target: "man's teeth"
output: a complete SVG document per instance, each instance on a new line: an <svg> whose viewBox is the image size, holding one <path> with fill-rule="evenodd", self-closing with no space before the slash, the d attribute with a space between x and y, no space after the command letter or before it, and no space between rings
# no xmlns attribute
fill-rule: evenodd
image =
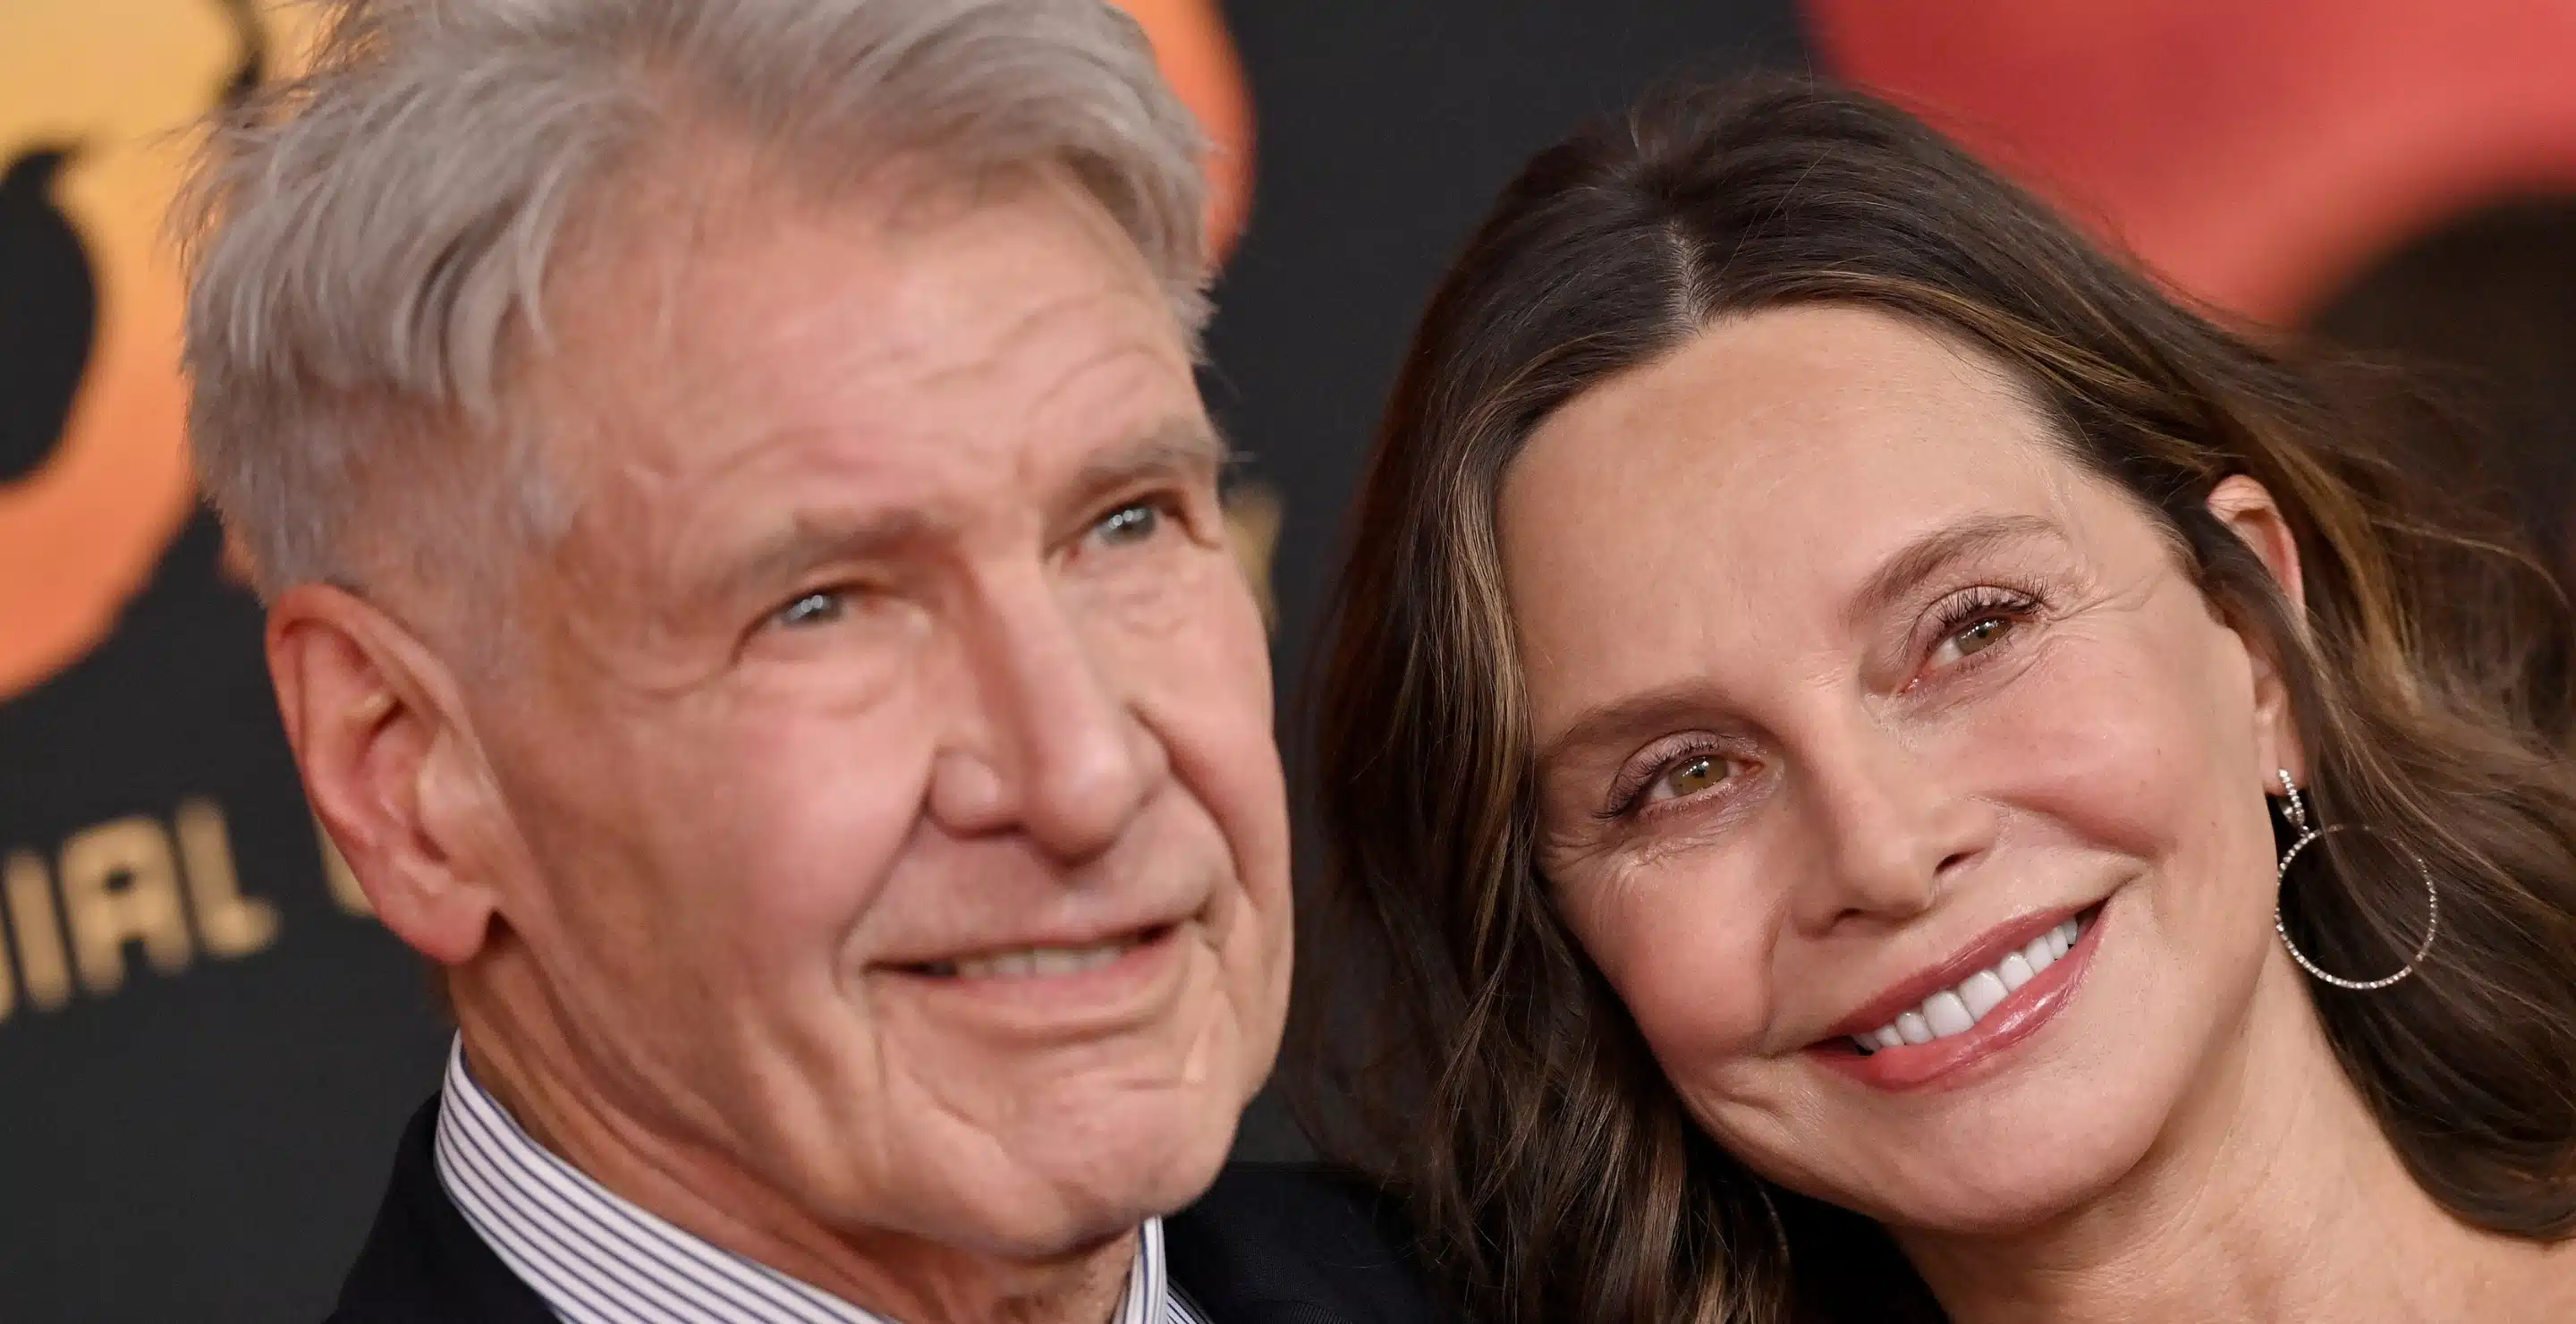
<svg viewBox="0 0 2576 1324"><path fill-rule="evenodd" d="M1125 939L1079 948L1043 947L1016 950L930 965L930 973L970 978L1010 978L1061 977L1099 968L1114 962L1136 944L1133 939Z"/></svg>
<svg viewBox="0 0 2576 1324"><path fill-rule="evenodd" d="M1973 974L1954 987L1938 992L1873 1032L1852 1036L1853 1045L1864 1055L1888 1048L1921 1044L1967 1032L2023 985L2064 956L2082 933L2085 920L2073 917L2030 941L2023 949L2004 956L1996 965Z"/></svg>

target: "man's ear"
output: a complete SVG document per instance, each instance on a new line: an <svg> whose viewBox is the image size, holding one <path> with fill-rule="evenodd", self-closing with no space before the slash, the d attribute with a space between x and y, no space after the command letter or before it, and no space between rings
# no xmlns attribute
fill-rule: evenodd
<svg viewBox="0 0 2576 1324"><path fill-rule="evenodd" d="M2301 562L2295 536L2283 511L2267 488L2251 477L2233 474L2217 484L2206 501L2209 511L2254 552L2284 596L2289 627L2304 636L2306 616ZM2247 639L2254 667L2258 754L2263 765L2258 774L2268 788L2277 789L2274 770L2287 769L2301 786L2308 783L2309 773L2278 651L2298 645L2298 638L2273 641Z"/></svg>
<svg viewBox="0 0 2576 1324"><path fill-rule="evenodd" d="M289 740L315 813L340 850L380 921L411 947L446 966L462 963L480 951L497 909L472 820L489 810L489 781L471 763L476 745L462 725L462 707L447 669L404 626L366 601L335 587L308 583L284 591L269 608L266 655Z"/></svg>

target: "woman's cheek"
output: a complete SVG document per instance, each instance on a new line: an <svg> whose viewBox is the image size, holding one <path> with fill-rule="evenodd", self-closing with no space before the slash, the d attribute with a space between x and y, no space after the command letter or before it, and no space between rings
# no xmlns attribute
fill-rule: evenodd
<svg viewBox="0 0 2576 1324"><path fill-rule="evenodd" d="M2205 752L2191 749L2207 718L2177 701L2177 678L2147 651L2113 633L2086 633L2057 640L1957 734L1964 737L1954 747L1964 783L1990 800L2053 821L2060 832L2091 846L2144 857L2162 853L2175 841L2180 794L2206 762Z"/></svg>
<svg viewBox="0 0 2576 1324"><path fill-rule="evenodd" d="M1731 881L1726 870L1704 857L1669 859L1591 890L1572 917L1580 940L1628 1009L1651 1048L1679 1075L1690 1064L1713 1063L1758 1050L1771 1015L1770 905Z"/></svg>

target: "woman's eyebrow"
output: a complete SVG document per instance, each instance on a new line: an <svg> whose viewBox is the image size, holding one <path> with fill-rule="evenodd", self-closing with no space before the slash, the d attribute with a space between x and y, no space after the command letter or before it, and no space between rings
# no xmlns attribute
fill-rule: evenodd
<svg viewBox="0 0 2576 1324"><path fill-rule="evenodd" d="M1702 684L1695 679L1688 679L1628 696L1582 711L1562 732L1546 740L1536 755L1532 766L1544 769L1572 750L1626 736L1634 730L1662 726L1691 710L1704 691Z"/></svg>
<svg viewBox="0 0 2576 1324"><path fill-rule="evenodd" d="M1844 613L1847 623L1860 623L1884 613L1891 605L1913 592L1923 582L1956 560L1993 550L1999 545L2038 538L2063 539L2056 524L2040 516L2021 514L1976 516L1936 529L1908 543L1873 572L1851 599Z"/></svg>
<svg viewBox="0 0 2576 1324"><path fill-rule="evenodd" d="M1857 592L1846 612L1846 620L1858 622L1879 614L1950 563L2006 544L2034 539L2063 540L2056 523L2035 515L1991 515L1967 518L1922 535L1899 549L1874 571ZM1562 732L1546 739L1536 752L1533 767L1544 768L1575 749L1628 735L1634 729L1662 725L1690 709L1703 697L1703 683L1693 678L1604 703L1577 714Z"/></svg>

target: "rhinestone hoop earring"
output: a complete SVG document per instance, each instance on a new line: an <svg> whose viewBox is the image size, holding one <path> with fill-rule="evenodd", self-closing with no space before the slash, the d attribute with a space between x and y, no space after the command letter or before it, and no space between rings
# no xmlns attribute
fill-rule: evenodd
<svg viewBox="0 0 2576 1324"><path fill-rule="evenodd" d="M2286 951L2307 974L2320 981L2349 991L2375 991L2395 985L2412 975L2430 952L2438 932L2439 914L2438 888L2426 862L2411 849L2400 847L2415 864L2426 885L2428 904L2427 930L2417 950L2402 969L2379 979L2363 981L2350 980L2325 972L2299 950L2288 934L2276 891L2275 929ZM2277 771L2287 798L2286 818L2298 834L2277 862L2276 883L2283 881L2290 866L2301 851L2331 832L2350 830L2350 825L2313 826L2297 788L2288 770Z"/></svg>

